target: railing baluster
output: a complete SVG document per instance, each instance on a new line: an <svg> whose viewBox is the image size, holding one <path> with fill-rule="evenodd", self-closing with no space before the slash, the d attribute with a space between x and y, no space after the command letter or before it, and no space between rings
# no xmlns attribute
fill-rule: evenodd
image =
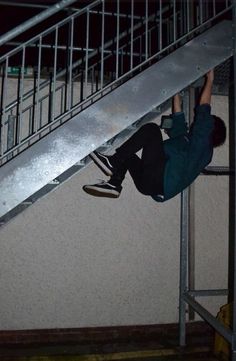
<svg viewBox="0 0 236 361"><path fill-rule="evenodd" d="M40 129L41 125L40 110L39 102L40 98L40 90L41 72L41 65L42 47L42 36L39 37L38 53L38 57L37 76L37 83L36 102L36 118L34 126L36 132Z"/></svg>
<svg viewBox="0 0 236 361"><path fill-rule="evenodd" d="M6 126L5 124L7 119L6 110L7 91L8 89L8 73L9 59L7 56L4 68L3 80L2 87L2 102L1 107L2 105L1 118L1 155L3 155L6 149Z"/></svg>
<svg viewBox="0 0 236 361"><path fill-rule="evenodd" d="M159 51L163 50L162 49L162 0L159 0Z"/></svg>
<svg viewBox="0 0 236 361"><path fill-rule="evenodd" d="M102 23L101 40L101 75L100 73L101 88L102 90L104 83L104 29L105 25L104 24L105 20L104 16L105 8L105 0L102 3Z"/></svg>
<svg viewBox="0 0 236 361"><path fill-rule="evenodd" d="M190 5L188 0L186 5L187 7L187 32L191 31L190 30Z"/></svg>
<svg viewBox="0 0 236 361"><path fill-rule="evenodd" d="M176 0L173 0L173 40L175 43L177 34L176 23Z"/></svg>
<svg viewBox="0 0 236 361"><path fill-rule="evenodd" d="M133 46L134 30L134 0L131 0L131 35L130 54L131 52L130 57L130 69L134 68L133 67Z"/></svg>
<svg viewBox="0 0 236 361"><path fill-rule="evenodd" d="M86 48L85 65L85 98L87 98L87 94L88 80L88 58L89 40L89 32L90 20L90 16L89 9L87 10L87 14L86 35Z"/></svg>
<svg viewBox="0 0 236 361"><path fill-rule="evenodd" d="M199 12L200 24L204 23L203 22L203 4L202 0L200 0L199 3Z"/></svg>
<svg viewBox="0 0 236 361"><path fill-rule="evenodd" d="M55 34L54 51L54 62L53 77L52 88L53 86L52 101L52 113L51 120L52 122L55 118L55 109L56 97L56 93L57 75L57 58L58 40L58 27L56 27Z"/></svg>
<svg viewBox="0 0 236 361"><path fill-rule="evenodd" d="M17 143L15 144L19 144L22 139L23 121L23 116L22 118L23 110L23 105L24 87L24 81L25 63L25 47L23 44L22 55L22 64L20 72L21 72L20 81L20 93L19 102L20 100L19 107L19 117L17 135L17 140L16 138Z"/></svg>
<svg viewBox="0 0 236 361"><path fill-rule="evenodd" d="M147 61L148 57L148 24L149 26L148 21L148 0L145 0L145 58Z"/></svg>
<svg viewBox="0 0 236 361"><path fill-rule="evenodd" d="M116 79L118 79L119 73L119 40L120 24L120 0L117 0L117 20L116 37Z"/></svg>
<svg viewBox="0 0 236 361"><path fill-rule="evenodd" d="M69 26L70 32L70 41L69 58L69 85L68 98L67 109L71 109L72 105L72 78L73 60L73 51L74 33L74 17L72 17L70 23L70 28Z"/></svg>

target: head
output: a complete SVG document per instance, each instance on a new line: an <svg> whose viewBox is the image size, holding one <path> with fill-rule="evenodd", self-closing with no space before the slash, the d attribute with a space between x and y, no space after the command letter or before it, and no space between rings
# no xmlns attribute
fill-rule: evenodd
<svg viewBox="0 0 236 361"><path fill-rule="evenodd" d="M214 129L212 135L213 146L214 148L222 145L223 144L224 144L226 137L226 127L224 121L220 118L214 115L213 114L214 122Z"/></svg>

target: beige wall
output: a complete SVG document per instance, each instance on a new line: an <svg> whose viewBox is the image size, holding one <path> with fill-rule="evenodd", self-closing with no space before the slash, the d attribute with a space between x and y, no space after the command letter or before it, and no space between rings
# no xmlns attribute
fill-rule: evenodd
<svg viewBox="0 0 236 361"><path fill-rule="evenodd" d="M0 308L0 329L19 329L149 324L178 322L179 244L180 196L163 204L159 204L137 192L129 175L125 180L121 196L117 200L93 198L82 191L82 185L104 177L95 165L91 165L19 215L0 230L0 283L1 287ZM228 202L228 177L200 176L195 185L195 208L196 218L195 227L197 288L225 288L227 284ZM228 146L226 143L216 154L213 164L228 165ZM214 97L214 110L228 117L227 102L225 97ZM220 304L226 301L222 298L204 301L208 308L216 313Z"/></svg>

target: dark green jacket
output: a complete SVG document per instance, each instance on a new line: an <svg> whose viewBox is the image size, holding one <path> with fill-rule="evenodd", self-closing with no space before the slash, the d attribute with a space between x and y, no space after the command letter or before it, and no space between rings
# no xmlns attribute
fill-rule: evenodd
<svg viewBox="0 0 236 361"><path fill-rule="evenodd" d="M164 197L156 196L152 196L153 199L159 202L165 201L175 196L191 184L201 172L211 161L213 153L213 148L210 136L213 130L214 120L211 114L211 108L209 104L204 104L196 107L194 123L189 132L186 125L184 113L176 113L172 115L173 121L173 127L168 132L169 139L164 141L164 148L167 160L166 161L164 176Z"/></svg>

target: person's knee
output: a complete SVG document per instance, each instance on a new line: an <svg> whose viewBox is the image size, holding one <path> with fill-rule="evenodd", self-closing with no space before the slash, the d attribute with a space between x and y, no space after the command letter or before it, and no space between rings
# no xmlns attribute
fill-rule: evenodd
<svg viewBox="0 0 236 361"><path fill-rule="evenodd" d="M157 124L153 123L148 123L144 125L143 124L142 129L145 134L145 135L152 136L156 137L161 135L161 131L159 126Z"/></svg>

